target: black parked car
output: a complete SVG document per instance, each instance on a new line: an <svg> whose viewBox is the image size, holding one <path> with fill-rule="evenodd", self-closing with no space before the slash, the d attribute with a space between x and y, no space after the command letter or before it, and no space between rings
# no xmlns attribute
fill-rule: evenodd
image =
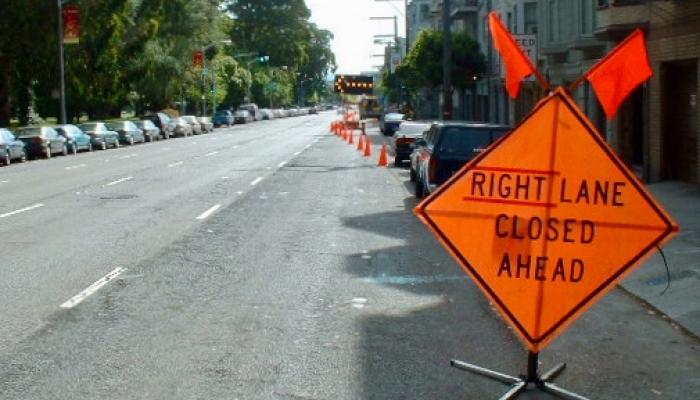
<svg viewBox="0 0 700 400"><path fill-rule="evenodd" d="M117 122L108 122L107 126L109 129L118 133L120 142L126 144L133 145L138 142L139 143L144 143L146 140L142 130L131 121L121 121Z"/></svg>
<svg viewBox="0 0 700 400"><path fill-rule="evenodd" d="M55 128L44 126L42 127L28 127L20 128L17 132L17 137L25 144L25 148L30 157L35 157L39 156L47 158L51 158L55 154L59 153L64 155L68 154L67 140L63 137L59 135Z"/></svg>
<svg viewBox="0 0 700 400"><path fill-rule="evenodd" d="M20 162L25 162L27 158L24 142L18 140L10 130L4 128L0 128L0 164L5 165L9 165L14 160L20 160Z"/></svg>
<svg viewBox="0 0 700 400"><path fill-rule="evenodd" d="M78 125L80 129L91 137L91 142L94 147L104 150L111 145L116 148L120 147L119 140L119 134L116 132L109 129L104 122L89 122Z"/></svg>
<svg viewBox="0 0 700 400"><path fill-rule="evenodd" d="M174 121L169 115L161 112L151 113L142 116L141 120L150 120L154 125L160 129L162 139L168 139L175 134L176 123Z"/></svg>
<svg viewBox="0 0 700 400"><path fill-rule="evenodd" d="M143 134L148 142L152 142L160 139L161 135L161 131L152 121L148 120L134 120L130 122L132 122L139 128L142 130Z"/></svg>
<svg viewBox="0 0 700 400"><path fill-rule="evenodd" d="M512 129L510 126L450 121L443 121L433 124L430 128L416 144L416 153L415 158L417 162L415 173L416 177L415 184L415 191L416 197L421 198L432 192L449 178L470 160Z"/></svg>

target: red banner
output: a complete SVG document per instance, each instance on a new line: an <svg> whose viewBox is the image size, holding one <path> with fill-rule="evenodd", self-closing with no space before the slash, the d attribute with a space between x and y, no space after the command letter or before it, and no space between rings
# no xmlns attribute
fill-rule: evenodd
<svg viewBox="0 0 700 400"><path fill-rule="evenodd" d="M63 8L63 23L64 33L63 31L64 41L63 39L64 44L79 44L80 28L80 10L78 6L72 5L68 5Z"/></svg>

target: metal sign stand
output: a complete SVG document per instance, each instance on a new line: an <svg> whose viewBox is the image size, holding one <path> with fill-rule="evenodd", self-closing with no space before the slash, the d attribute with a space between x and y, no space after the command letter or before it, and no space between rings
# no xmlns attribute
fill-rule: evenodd
<svg viewBox="0 0 700 400"><path fill-rule="evenodd" d="M499 398L499 400L511 400L516 398L522 393L531 387L535 390L540 390L551 394L562 399L569 400L590 400L587 398L566 390L552 383L561 373L567 365L563 362L542 375L538 375L537 371L538 367L538 353L529 352L528 356L527 375L522 375L518 377L512 376L471 364L456 360L451 360L450 365L455 368L476 374L512 386L509 391Z"/></svg>

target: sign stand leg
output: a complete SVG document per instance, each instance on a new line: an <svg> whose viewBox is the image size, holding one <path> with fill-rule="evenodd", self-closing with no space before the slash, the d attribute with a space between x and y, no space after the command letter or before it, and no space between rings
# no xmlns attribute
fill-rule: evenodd
<svg viewBox="0 0 700 400"><path fill-rule="evenodd" d="M538 366L538 353L529 352L528 357L527 374L516 377L457 360L451 360L450 365L455 368L482 376L511 386L510 390L498 399L501 400L511 400L516 398L522 393L529 389L529 385L535 390L540 390L551 394L565 400L588 400L587 398L559 387L552 383L565 369L566 364L562 363L541 375L537 374Z"/></svg>

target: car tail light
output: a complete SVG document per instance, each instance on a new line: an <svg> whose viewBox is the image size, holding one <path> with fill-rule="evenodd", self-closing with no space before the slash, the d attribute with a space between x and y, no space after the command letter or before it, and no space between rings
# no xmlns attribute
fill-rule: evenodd
<svg viewBox="0 0 700 400"><path fill-rule="evenodd" d="M430 157L429 164L429 171L428 177L430 182L435 182L436 178L438 164L438 160L434 155Z"/></svg>

